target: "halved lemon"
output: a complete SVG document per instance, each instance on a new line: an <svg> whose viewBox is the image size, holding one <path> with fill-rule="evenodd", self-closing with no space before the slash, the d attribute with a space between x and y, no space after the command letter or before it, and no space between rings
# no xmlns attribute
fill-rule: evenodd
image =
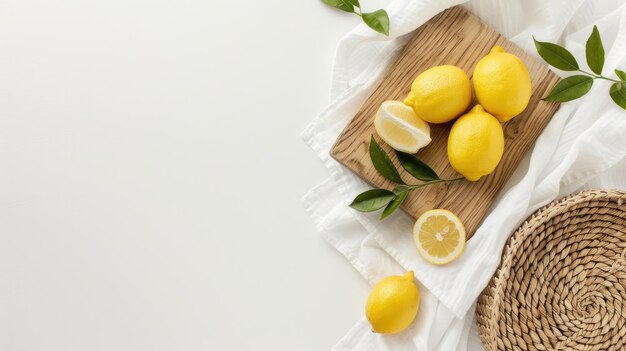
<svg viewBox="0 0 626 351"><path fill-rule="evenodd" d="M431 263L440 265L448 263L454 260L460 256L464 249L466 238L465 228L460 220L456 215L449 211L444 209L434 209L426 212L419 217L413 229L414 236L414 240L417 250L424 259Z"/></svg>
<svg viewBox="0 0 626 351"><path fill-rule="evenodd" d="M408 153L415 153L420 149L427 145L431 142L429 125L417 116L412 108L399 101L387 101L382 103L375 118L374 125L377 133L386 143L396 150Z"/></svg>

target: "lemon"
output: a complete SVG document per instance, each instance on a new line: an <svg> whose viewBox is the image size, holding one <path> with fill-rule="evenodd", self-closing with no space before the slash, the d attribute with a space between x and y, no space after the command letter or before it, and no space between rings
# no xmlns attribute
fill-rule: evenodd
<svg viewBox="0 0 626 351"><path fill-rule="evenodd" d="M488 54L478 62L473 73L473 82L475 94L478 101L485 109L503 123L520 114L528 105L531 95L531 80L527 69L523 62L516 56L510 53L505 52L501 46L495 45Z"/></svg>
<svg viewBox="0 0 626 351"><path fill-rule="evenodd" d="M382 139L393 148L399 151L410 153L415 153L421 148L427 145L431 142L429 125L421 119L417 117L412 108L399 101L387 101L382 104L376 116L374 123L377 132Z"/></svg>
<svg viewBox="0 0 626 351"><path fill-rule="evenodd" d="M448 140L447 152L449 161L453 168L467 179L471 181L476 181L481 177L491 173L497 166L501 159L504 149L504 135L502 127L498 120L490 114L484 111L481 105L477 105L466 114L457 119L451 128Z"/></svg>
<svg viewBox="0 0 626 351"><path fill-rule="evenodd" d="M462 114L469 106L471 102L471 88L470 81L466 73L458 67L450 65L434 66L416 77L412 85L411 90L404 103L412 107L419 118L431 123L444 123L452 120Z"/></svg>
<svg viewBox="0 0 626 351"><path fill-rule="evenodd" d="M426 212L419 217L414 227L414 242L418 251L424 259L433 264L445 264L454 260L460 256L464 249L466 238L465 228L459 218L450 211L443 209L434 209Z"/></svg>
<svg viewBox="0 0 626 351"><path fill-rule="evenodd" d="M413 271L409 271L403 276L388 276L374 286L366 302L366 316L372 327L372 330L377 333L397 333L403 331L412 323L416 316L419 306L420 295L418 287L414 284L414 275Z"/></svg>

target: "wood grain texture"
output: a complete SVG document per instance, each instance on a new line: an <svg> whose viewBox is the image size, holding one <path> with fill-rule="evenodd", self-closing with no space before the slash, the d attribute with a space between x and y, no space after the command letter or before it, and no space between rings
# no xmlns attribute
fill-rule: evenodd
<svg viewBox="0 0 626 351"><path fill-rule="evenodd" d="M373 119L382 102L389 100L404 100L415 77L432 66L447 64L458 66L471 76L477 62L489 52L494 45L499 44L508 52L515 54L524 62L530 73L532 85L532 95L529 105L523 113L503 125L505 137L505 149L503 158L494 172L476 182L465 181L428 186L412 192L402 206L404 211L416 218L428 209L445 208L457 214L465 224L468 238L472 236L491 207L496 196L558 108L558 104L540 100L560 79L544 65L526 53L467 11L459 7L453 7L439 14L417 29L379 84L338 138L331 151L331 156L375 187L393 189L393 184L379 175L372 165L368 152L369 140L372 133L391 156L405 181L412 184L419 183L401 168L392 150L376 135L373 125ZM452 178L458 175L449 164L447 156L447 137L453 122L437 125L431 124L432 143L418 152L417 156L431 166L443 178Z"/></svg>

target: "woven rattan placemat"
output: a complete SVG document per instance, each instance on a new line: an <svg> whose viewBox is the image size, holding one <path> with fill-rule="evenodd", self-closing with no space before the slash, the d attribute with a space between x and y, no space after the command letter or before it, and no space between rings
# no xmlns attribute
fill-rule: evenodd
<svg viewBox="0 0 626 351"><path fill-rule="evenodd" d="M555 202L538 211L517 230L508 241L499 267L489 284L478 299L476 314L479 331L485 350L626 350L626 192L615 190L593 190L580 193Z"/></svg>

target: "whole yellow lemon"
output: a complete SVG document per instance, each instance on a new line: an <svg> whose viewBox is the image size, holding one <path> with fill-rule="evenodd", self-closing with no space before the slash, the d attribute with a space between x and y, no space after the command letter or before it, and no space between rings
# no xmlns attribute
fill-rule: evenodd
<svg viewBox="0 0 626 351"><path fill-rule="evenodd" d="M412 323L416 316L419 306L420 295L418 287L414 284L414 275L413 271L409 271L403 276L390 276L385 278L374 286L366 302L366 316L372 327L372 330L377 333L397 333L403 331Z"/></svg>
<svg viewBox="0 0 626 351"><path fill-rule="evenodd" d="M411 91L403 103L412 106L418 118L431 123L444 123L452 120L462 114L469 106L472 98L470 81L466 73L458 67L450 65L434 66L416 77L412 85Z"/></svg>
<svg viewBox="0 0 626 351"><path fill-rule="evenodd" d="M478 101L484 108L487 111L503 123L520 114L528 105L531 95L531 80L527 69L523 62L515 55L505 52L501 46L495 45L488 54L478 62L473 73L473 82L475 94Z"/></svg>
<svg viewBox="0 0 626 351"><path fill-rule="evenodd" d="M471 181L476 181L481 177L494 171L501 159L504 149L504 135L502 127L498 120L493 116L485 111L481 105L477 105L466 114L460 117L453 125L449 134L447 150L449 162L455 170L467 179Z"/></svg>

